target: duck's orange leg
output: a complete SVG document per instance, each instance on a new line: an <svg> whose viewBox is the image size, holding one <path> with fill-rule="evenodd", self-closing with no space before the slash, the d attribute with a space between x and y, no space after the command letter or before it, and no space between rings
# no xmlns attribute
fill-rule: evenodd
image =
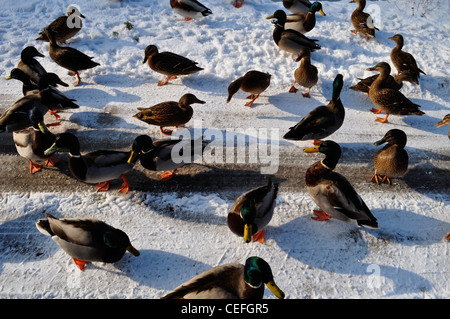
<svg viewBox="0 0 450 319"><path fill-rule="evenodd" d="M376 120L374 121L382 123L386 123L389 115L390 114L386 114L385 118L384 119L382 118L376 118Z"/></svg>
<svg viewBox="0 0 450 319"><path fill-rule="evenodd" d="M251 101L248 102L244 105L250 107L251 107L253 103L259 96L259 94L257 95L253 95L253 94L248 98L251 98Z"/></svg>
<svg viewBox="0 0 450 319"><path fill-rule="evenodd" d="M255 241L260 242L262 244L263 244L265 240L264 233L264 229L262 229L262 230L252 236L254 242Z"/></svg>
<svg viewBox="0 0 450 319"><path fill-rule="evenodd" d="M69 72L69 75L74 76L78 77L77 78L77 80L78 81L74 82L74 86L78 86L81 82L81 79L79 75L78 71L73 71L75 72Z"/></svg>
<svg viewBox="0 0 450 319"><path fill-rule="evenodd" d="M376 169L374 174L371 179L371 183L372 182L375 180L377 184L380 184L378 177L377 170L378 169Z"/></svg>
<svg viewBox="0 0 450 319"><path fill-rule="evenodd" d="M388 184L391 185L391 182L388 176L385 175L382 179L381 182L385 182L387 179Z"/></svg>
<svg viewBox="0 0 450 319"><path fill-rule="evenodd" d="M450 231L445 237L446 239L450 241Z"/></svg>
<svg viewBox="0 0 450 319"><path fill-rule="evenodd" d="M110 185L109 181L108 181L95 185L98 191L108 191L110 187Z"/></svg>
<svg viewBox="0 0 450 319"><path fill-rule="evenodd" d="M174 171L167 171L161 174L161 180L165 182L166 181L167 181L171 179L175 176L176 169L172 170Z"/></svg>
<svg viewBox="0 0 450 319"><path fill-rule="evenodd" d="M381 109L373 108L372 107L370 111L375 114L379 114L383 111Z"/></svg>
<svg viewBox="0 0 450 319"><path fill-rule="evenodd" d="M82 271L84 271L85 266L87 263L88 262L72 257L73 260L78 268Z"/></svg>
<svg viewBox="0 0 450 319"><path fill-rule="evenodd" d="M169 136L171 135L173 131L168 129L164 129L163 127L160 127L161 134L162 133L165 135L169 135Z"/></svg>
<svg viewBox="0 0 450 319"><path fill-rule="evenodd" d="M311 88L310 87L306 93L302 93L303 97L310 98L310 93L309 95L310 91Z"/></svg>
<svg viewBox="0 0 450 319"><path fill-rule="evenodd" d="M119 192L121 192L125 194L127 194L129 191L129 185L128 181L125 177L124 175L121 175L122 180L124 181L120 188L119 187Z"/></svg>
<svg viewBox="0 0 450 319"><path fill-rule="evenodd" d="M34 163L29 159L28 159L30 163L30 173L33 174L41 170L42 166L41 164Z"/></svg>
<svg viewBox="0 0 450 319"><path fill-rule="evenodd" d="M45 161L45 166L49 167L53 167L61 160L54 158L48 158L46 162Z"/></svg>
<svg viewBox="0 0 450 319"><path fill-rule="evenodd" d="M177 78L177 76L168 76L165 80L161 81L159 81L157 85L160 86L166 85L170 80L178 79Z"/></svg>
<svg viewBox="0 0 450 319"><path fill-rule="evenodd" d="M294 81L294 82L290 89L289 88L289 93L296 93L298 90L295 86L296 81Z"/></svg>
<svg viewBox="0 0 450 319"><path fill-rule="evenodd" d="M240 8L242 5L244 1L245 0L235 0L235 6L236 8Z"/></svg>
<svg viewBox="0 0 450 319"><path fill-rule="evenodd" d="M312 219L320 221L325 221L330 219L332 217L328 215L323 211L321 210L315 210L312 212L318 217L311 217Z"/></svg>
<svg viewBox="0 0 450 319"><path fill-rule="evenodd" d="M54 116L56 118L54 119L58 119L61 117L56 113L59 111L55 110L48 110L48 113Z"/></svg>

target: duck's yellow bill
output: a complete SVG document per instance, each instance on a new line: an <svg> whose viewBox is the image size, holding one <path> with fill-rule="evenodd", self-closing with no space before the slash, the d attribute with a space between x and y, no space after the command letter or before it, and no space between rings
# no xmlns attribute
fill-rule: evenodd
<svg viewBox="0 0 450 319"><path fill-rule="evenodd" d="M251 241L252 237L252 225L245 224L244 227L244 241L245 243L249 243Z"/></svg>
<svg viewBox="0 0 450 319"><path fill-rule="evenodd" d="M320 9L319 12L321 14L324 16L326 16L326 15L322 9Z"/></svg>
<svg viewBox="0 0 450 319"><path fill-rule="evenodd" d="M8 80L12 79L11 75L10 75L6 77L6 80Z"/></svg>
<svg viewBox="0 0 450 319"><path fill-rule="evenodd" d="M128 164L130 164L134 163L136 159L138 156L138 154L136 152L132 151L131 150L131 154L128 160L127 161Z"/></svg>
<svg viewBox="0 0 450 319"><path fill-rule="evenodd" d="M304 151L306 153L314 153L319 152L319 149L320 145L317 145L313 147L305 148Z"/></svg>
<svg viewBox="0 0 450 319"><path fill-rule="evenodd" d="M270 19L274 18L274 14L272 14L272 15L266 18L266 19Z"/></svg>
<svg viewBox="0 0 450 319"><path fill-rule="evenodd" d="M140 252L131 245L126 248L128 252L130 252L133 256L137 256L136 257L140 255Z"/></svg>
<svg viewBox="0 0 450 319"><path fill-rule="evenodd" d="M272 280L267 283L266 284L266 285L271 292L278 298L280 299L284 299L285 295L283 291L277 286L273 280Z"/></svg>

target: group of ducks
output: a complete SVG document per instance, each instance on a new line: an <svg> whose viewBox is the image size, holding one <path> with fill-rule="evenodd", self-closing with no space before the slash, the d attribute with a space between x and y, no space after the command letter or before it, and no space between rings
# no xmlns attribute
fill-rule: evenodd
<svg viewBox="0 0 450 319"><path fill-rule="evenodd" d="M165 139L154 141L147 135L136 136L130 151L102 150L81 154L78 138L72 133L53 134L46 128L59 123L44 124L44 113L49 112L58 118L57 111L79 106L57 89L57 85L68 86L55 74L49 73L33 58L44 56L33 47L26 47L21 54L21 60L16 68L11 71L10 77L22 81L24 97L15 102L0 118L0 130L12 132L18 153L29 160L31 174L39 170L36 160L47 159L46 166L53 166L58 161L50 156L59 149L67 149L69 153L69 168L74 177L87 183L96 183L99 190L107 190L111 179L124 179L120 191L127 193L130 187L124 175L131 170L138 160L144 168L156 171L165 171L161 180L171 179L175 169L185 163L175 164L171 158L172 149L181 140ZM333 83L333 90L330 102L314 109L282 137L291 140L313 140L314 146L303 150L307 153L321 152L326 157L307 168L305 177L308 193L321 210L314 210L314 220L327 220L332 217L352 224L377 229L377 220L348 180L342 175L333 171L341 156L341 146L330 140L321 141L341 127L346 114L340 98L344 77L338 73ZM35 223L39 231L51 237L75 262L82 271L87 262L117 262L128 251L135 256L139 256L139 251L133 247L128 236L122 231L96 219L64 218L59 219L47 213L47 218ZM284 292L275 284L270 265L260 257L252 256L243 264L228 264L215 267L202 273L181 285L162 298L263 298L265 284L279 298L284 298ZM296 92L295 82L309 89L303 96L308 97L311 87L317 83L318 71L310 62L311 52L321 49L316 40L309 41L300 31L283 28L288 22L306 33L315 26L314 13L319 12L325 16L320 3L303 0L290 0L282 4L294 13L288 16L280 9L268 18L275 19L274 42L283 50L297 54L301 65L295 72L295 81L289 92ZM403 37L398 34L391 39L398 42L390 57L401 75L391 78L389 64L382 62L369 69L381 73L369 79L362 79L353 89L368 93L373 103L387 114L384 123L389 114L420 114L416 107L398 91L403 81L417 82L421 71L417 66L405 68L405 60L415 61L412 56L402 51ZM230 209L227 220L228 227L235 234L244 238L244 242L258 241L264 244L264 229L273 217L279 186L269 178L267 184L248 191L237 198ZM404 175L408 166L408 155L405 150L406 134L400 129L389 130L375 145L387 144L374 157L375 172L372 179L379 183ZM79 71L97 66L90 58L74 48L58 46L80 30L65 30L66 23L57 23L58 19L45 29L37 40L49 41L49 56L59 65L73 72L77 77L76 85L80 82ZM168 126L180 127L191 119L193 112L191 103L206 103L191 94L185 94L179 100L160 103L149 108L142 108L134 117L147 123L159 126L163 134L171 135ZM166 76L158 85L164 85L178 76L191 74L202 70L196 62L171 52L159 52L155 45L149 45L145 50L144 61L152 70ZM229 84L227 103L239 89L251 94L246 105L250 106L270 84L270 74L252 70ZM170 4L177 13L188 18L206 16L213 12L194 0L171 0ZM352 17L352 22L358 18L360 22L355 27L357 32L370 34L371 19L361 22L365 0L354 0L360 4ZM192 157L201 156L209 141L191 141ZM438 125L450 124L449 114ZM244 0L236 0L236 7L240 7ZM301 43L291 44L300 37ZM76 13L72 8L67 15ZM399 61L401 55L407 57Z"/></svg>

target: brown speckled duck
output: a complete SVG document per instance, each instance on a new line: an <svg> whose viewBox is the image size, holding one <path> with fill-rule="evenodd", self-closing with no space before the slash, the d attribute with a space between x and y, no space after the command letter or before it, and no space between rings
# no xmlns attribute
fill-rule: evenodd
<svg viewBox="0 0 450 319"><path fill-rule="evenodd" d="M57 218L46 212L47 219L40 219L36 224L37 229L43 234L52 238L73 260L78 268L83 271L87 262L96 262L113 263L119 261L127 250L136 257L140 255L139 251L133 247L127 234L121 230L115 228L100 220L87 218Z"/></svg>
<svg viewBox="0 0 450 319"><path fill-rule="evenodd" d="M443 126L447 124L450 125L450 114L447 114L441 121L435 124L438 128ZM450 131L449 129L448 134L449 140L450 138Z"/></svg>
<svg viewBox="0 0 450 319"><path fill-rule="evenodd" d="M324 16L326 16L325 12L323 11L322 6L320 2L314 2L309 10L307 14L301 13L296 13L287 15L287 17L285 25L285 29L290 29L295 30L303 34L304 34L310 31L315 27L316 23L316 13L318 12Z"/></svg>
<svg viewBox="0 0 450 319"><path fill-rule="evenodd" d="M133 117L149 124L159 126L162 133L170 136L173 131L164 129L164 127L171 126L180 127L186 123L192 118L193 112L192 104L196 103L205 104L206 102L198 99L195 95L189 93L183 95L178 102L174 101L169 101L160 103L148 108L137 108L140 112L133 116Z"/></svg>
<svg viewBox="0 0 450 319"><path fill-rule="evenodd" d="M293 13L300 13L307 14L310 9L312 5L310 1L308 0L283 0L283 6L288 10Z"/></svg>
<svg viewBox="0 0 450 319"><path fill-rule="evenodd" d="M401 73L395 77L389 75L385 83L386 87L396 90L400 90L403 86L403 82L413 82L415 78L415 75L408 71L406 71ZM378 74L365 78L358 78L359 82L349 88L353 90L363 92L368 94L370 87L374 81L378 78Z"/></svg>
<svg viewBox="0 0 450 319"><path fill-rule="evenodd" d="M377 185L386 181L391 184L390 178L403 177L407 171L409 158L407 153L404 148L407 141L407 137L404 131L397 129L390 129L381 140L375 142L374 145L378 146L382 144L387 143L384 147L376 152L374 159L375 172L371 180L376 181Z"/></svg>
<svg viewBox="0 0 450 319"><path fill-rule="evenodd" d="M156 72L165 75L167 78L163 81L158 82L158 87L167 84L171 80L175 79L181 75L187 75L195 73L204 69L197 66L198 63L191 60L187 58L171 52L159 52L158 48L154 45L148 45L145 50L145 56L143 62L144 65L148 60L148 64L151 69Z"/></svg>
<svg viewBox="0 0 450 319"><path fill-rule="evenodd" d="M227 104L231 101L232 96L240 89L245 92L252 94L246 98L252 99L244 105L250 107L251 107L256 99L269 87L270 83L271 75L269 74L254 70L250 70L242 76L235 80L229 85L228 89L228 93Z"/></svg>
<svg viewBox="0 0 450 319"><path fill-rule="evenodd" d="M285 296L282 290L275 284L271 268L267 262L260 257L252 256L247 259L245 265L238 263L233 263L217 266L205 271L182 284L161 299L262 299L264 295L265 284L275 296L281 299Z"/></svg>
<svg viewBox="0 0 450 319"><path fill-rule="evenodd" d="M302 93L303 97L311 98L309 93L312 87L317 84L318 80L318 71L317 67L311 64L311 52L308 48L304 48L300 53L297 61L301 61L300 66L295 70L294 74L295 82L289 90L290 93L295 93L299 90L295 88L295 83L299 84L299 85L308 89L308 92Z"/></svg>
<svg viewBox="0 0 450 319"><path fill-rule="evenodd" d="M192 20L194 18L204 17L212 14L212 11L198 1L196 0L170 0L170 5L173 10L178 14L184 17L186 21Z"/></svg>
<svg viewBox="0 0 450 319"><path fill-rule="evenodd" d="M47 28L44 31L47 36L49 40L49 55L54 62L60 66L70 71L72 71L71 75L77 77L77 81L73 84L76 86L81 83L81 79L79 75L79 71L90 69L100 65L99 63L92 61L93 57L90 57L78 50L70 47L62 47L58 45L55 39L55 33L51 29Z"/></svg>
<svg viewBox="0 0 450 319"><path fill-rule="evenodd" d="M82 26L82 18L86 17L82 14L81 14L78 8L74 6L69 6L67 9L67 15L58 17L45 28L49 28L54 31L55 35L55 40L60 43L66 43L66 41L74 36L81 30ZM45 32L39 32L40 36L35 40L41 41L50 42Z"/></svg>
<svg viewBox="0 0 450 319"><path fill-rule="evenodd" d="M370 110L377 115L383 111L387 114L385 118L377 118L376 121L382 123L388 122L387 121L389 114L400 115L421 115L426 114L418 109L420 106L412 102L408 99L399 91L386 87L386 82L391 69L388 63L384 62L380 62L375 66L366 70L371 71L376 71L380 72L378 78L374 81L369 90L369 96L371 100L376 107Z"/></svg>
<svg viewBox="0 0 450 319"><path fill-rule="evenodd" d="M392 49L391 54L391 58L392 62L399 73L405 72L406 71L411 72L414 76L414 83L419 84L420 73L426 74L419 67L418 69L417 63L414 57L409 53L402 50L404 43L404 39L401 34L397 34L392 37L387 38L396 42L396 46Z"/></svg>
<svg viewBox="0 0 450 319"><path fill-rule="evenodd" d="M375 37L375 30L380 30L374 26L372 17L367 13L363 11L366 5L366 0L353 0L349 3L357 3L358 7L354 11L351 16L351 20L353 27L356 29L351 31L354 33L360 33L365 36L366 39L373 38Z"/></svg>
<svg viewBox="0 0 450 319"><path fill-rule="evenodd" d="M244 238L244 242L249 243L252 239L261 243L264 243L264 229L269 223L273 216L278 190L278 185L273 183L269 177L267 185L255 188L248 191L238 197L233 204L228 214L227 221L229 229L235 234Z"/></svg>
<svg viewBox="0 0 450 319"><path fill-rule="evenodd" d="M314 214L318 217L312 217L313 219L321 221L328 220L332 217L350 224L372 228L378 228L377 220L373 215L363 200L350 183L343 175L333 171L335 168L341 156L341 149L339 145L332 141L326 140L313 147L304 149L305 153L314 153L318 152L325 154L325 158L315 163L308 168L305 175L305 180L308 192L315 203L319 206L320 210L314 210Z"/></svg>

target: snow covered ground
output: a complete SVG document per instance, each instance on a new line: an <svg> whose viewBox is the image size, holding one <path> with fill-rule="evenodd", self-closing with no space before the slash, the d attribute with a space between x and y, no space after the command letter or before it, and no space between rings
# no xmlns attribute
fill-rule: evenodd
<svg viewBox="0 0 450 319"><path fill-rule="evenodd" d="M240 9L233 8L230 0L202 0L214 13L206 18L186 22L172 11L168 1L125 0L121 2L80 0L72 1L5 0L0 11L0 106L2 111L21 96L21 83L3 80L19 60L21 49L32 44L47 57L38 59L47 71L56 73L69 84L75 80L48 57L48 44L34 40L45 25L65 12L69 4L77 4L86 17L82 31L70 41L70 45L92 56L101 66L81 73L82 85L60 89L79 103L81 109L61 113L63 125L51 129L56 133L68 130L78 132L85 152L103 145L126 149L139 133L161 138L159 129L132 118L138 107L148 107L163 101L176 100L189 91L208 103L194 106L194 117L186 127L215 131L225 135L230 131L250 128L262 142L266 131L272 145L280 145L280 154L298 155L300 162L296 179L303 179L306 168L323 156L304 155L302 151L311 142L287 142L280 137L314 107L326 103L331 96L331 83L339 72L345 77L341 98L346 109L346 118L341 129L329 137L344 146L344 151L362 156L345 160L346 166L368 167L366 183L354 185L379 221L380 230L359 229L335 220L321 223L310 218L314 206L305 189L285 189L282 182L274 216L266 232L266 242L246 244L227 229L226 216L236 194L216 191L189 192L188 183L182 193L133 191L124 196L113 190L107 193L58 189L47 193L34 188L27 191L13 189L0 195L0 298L159 298L186 280L211 267L231 262L244 262L250 255L259 255L271 265L277 283L289 299L312 298L450 298L449 243L443 238L450 229L448 182L441 189L430 191L406 187L399 190L399 185L375 187L368 182L373 171L368 154L377 150L372 144L392 128L400 128L408 134L407 151L412 154L411 167L419 171L436 168L445 176L449 175L450 143L447 135L448 127L437 128L433 125L450 112L449 73L449 2L440 0L436 9L412 14L413 0L367 2L379 31L374 39L367 40L351 33L350 15L357 5L342 1L322 1L325 17L317 15L317 26L307 35L318 40L323 49L313 53L311 62L319 68L319 82L311 91L311 100L288 92L297 63L290 54L280 51L272 39L273 25L266 18L282 6L281 1L246 0ZM91 217L100 219L127 232L141 256L136 258L128 254L116 264L89 263L84 272L79 271L68 256L49 238L39 233L34 224L45 211L59 217ZM419 86L405 83L402 92L421 107L426 115L403 117L392 115L386 124L376 123L371 101L365 94L348 90L357 78L374 74L364 70L382 61L389 62L394 42L386 39L397 32L405 37L405 51L411 52L424 72ZM145 46L155 43L161 50L175 52L197 61L204 71L178 79L163 87L155 86L162 77L142 63ZM250 109L244 106L246 94L240 91L226 104L228 83L252 69L272 73L271 84ZM235 190L248 191L248 182L233 180ZM2 134L2 144L10 143L11 134ZM292 165L279 158L279 169ZM275 298L267 289L264 298ZM0 174L8 176L8 169L3 167ZM133 27L128 31L124 22L130 22Z"/></svg>

